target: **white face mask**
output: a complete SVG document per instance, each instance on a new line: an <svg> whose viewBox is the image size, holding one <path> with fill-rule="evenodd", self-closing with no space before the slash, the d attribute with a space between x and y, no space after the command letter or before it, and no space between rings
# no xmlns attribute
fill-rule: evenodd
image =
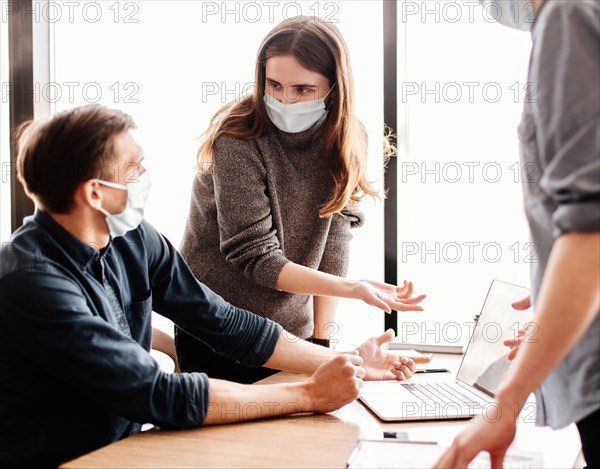
<svg viewBox="0 0 600 469"><path fill-rule="evenodd" d="M479 0L486 13L486 16L508 27L524 31L530 31L532 26L536 21L536 14L534 4L532 0Z"/></svg>
<svg viewBox="0 0 600 469"><path fill-rule="evenodd" d="M136 229L143 219L144 211L149 195L151 184L151 178L148 170L146 170L137 178L137 182L133 182L126 184L122 184L96 179L98 183L113 188L127 191L127 201L125 209L120 214L111 214L103 208L97 209L106 216L106 221L109 228L110 234L113 238L122 236L129 231Z"/></svg>
<svg viewBox="0 0 600 469"><path fill-rule="evenodd" d="M263 97L269 117L273 124L283 131L290 133L297 133L308 129L320 120L326 114L325 103L325 99L329 94L333 88L333 86L324 97L317 100L300 102L286 105L280 102L273 97L265 93Z"/></svg>

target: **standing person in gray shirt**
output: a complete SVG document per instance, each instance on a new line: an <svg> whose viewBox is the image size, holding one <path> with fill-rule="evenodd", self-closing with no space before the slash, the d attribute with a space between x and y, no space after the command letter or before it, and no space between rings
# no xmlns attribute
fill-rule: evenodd
<svg viewBox="0 0 600 469"><path fill-rule="evenodd" d="M400 287L370 280L355 281L344 278L348 267L350 228L363 225L363 214L355 207L365 195L376 196L377 192L366 179L367 138L364 128L355 115L353 82L348 50L339 30L332 24L313 17L297 17L286 20L274 28L263 41L258 51L254 94L224 106L213 118L199 152L199 171L194 182L190 211L180 251L197 278L235 305L276 321L298 337L328 346L327 334L334 325L337 298L356 298L388 312L423 310L419 305L425 295L413 297L413 284L406 282ZM176 329L176 343L181 369L188 371L201 369L211 376L244 382L254 382L270 371L249 369L223 357L181 330ZM393 332L389 331L380 338L384 342L393 340Z"/></svg>
<svg viewBox="0 0 600 469"><path fill-rule="evenodd" d="M507 344L519 349L509 375L497 393L498 417L494 422L481 419L462 432L436 466L445 468L464 467L481 451L489 451L493 467L501 467L504 456L515 435L517 417L530 393L536 392L538 423L557 428L576 422L581 437L583 453L588 467L600 467L600 449L596 438L600 421L600 233L600 6L596 0L558 0L512 1L493 1L499 9L499 21L531 30L533 45L529 68L529 82L535 84L538 92L524 107L519 133L522 167L529 173L524 181L525 207L533 240L538 248L538 264L532 264L532 301L536 315L534 340L512 341ZM514 307L525 310L530 300L526 299Z"/></svg>

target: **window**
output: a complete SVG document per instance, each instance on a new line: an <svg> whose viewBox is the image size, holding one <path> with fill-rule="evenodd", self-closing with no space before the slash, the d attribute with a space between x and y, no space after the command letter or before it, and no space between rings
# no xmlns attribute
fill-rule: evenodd
<svg viewBox="0 0 600 469"><path fill-rule="evenodd" d="M528 266L536 260L535 247L529 242L521 206L520 169L517 154L516 128L523 99L535 99L535 85L524 83L530 44L529 35L500 26L493 21L494 11L482 9L477 1L405 1L398 1L398 142L398 278L413 280L418 292L428 293L425 314L400 314L400 332L404 323L468 321L479 311L487 286L494 277L528 285ZM50 78L34 80L36 113L41 102L54 111L94 102L117 107L133 115L139 127L137 138L144 148L154 181L146 217L178 247L187 217L198 139L219 106L251 91L256 50L264 35L284 18L300 14L315 15L338 24L350 48L355 79L358 114L369 132L369 175L382 186L381 134L383 107L383 53L382 32L383 2L362 1L262 2L221 2L157 1L73 2L49 0L32 2L33 23L50 25ZM383 278L383 212L381 204L366 202L367 224L353 233L349 278ZM341 300L337 327L330 329L340 348L350 347L366 336L381 333L381 313L356 300ZM0 162L3 168L0 192L0 242L10 234L10 169L6 86L3 86L3 105L0 114ZM0 76L2 84L8 83L7 28L0 29ZM171 325L159 323L168 332ZM0 1L3 12L7 1Z"/></svg>
<svg viewBox="0 0 600 469"><path fill-rule="evenodd" d="M11 186L10 143L9 125L10 127L9 106L9 70L8 57L9 53L8 46L8 18L2 15L0 31L0 83L2 87L0 91L1 95L0 118L0 243L5 241L10 237L11 229L11 196L10 192ZM0 12L5 11L6 5L6 0L0 1Z"/></svg>
<svg viewBox="0 0 600 469"><path fill-rule="evenodd" d="M418 330L410 339L417 340L430 330L427 340L455 341L455 334L444 334L444 324L469 322L479 312L491 280L497 278L527 286L530 262L536 262L535 249L529 242L522 208L521 175L516 131L524 99L535 99L535 86L525 83L530 46L530 34L509 29L494 22L492 11L482 9L477 1L405 1L398 4L399 54L398 112L405 124L399 131L401 152L398 163L398 277L414 280L418 291L429 295L424 303L425 313L399 314L399 332ZM466 343L468 336L462 335L462 342Z"/></svg>

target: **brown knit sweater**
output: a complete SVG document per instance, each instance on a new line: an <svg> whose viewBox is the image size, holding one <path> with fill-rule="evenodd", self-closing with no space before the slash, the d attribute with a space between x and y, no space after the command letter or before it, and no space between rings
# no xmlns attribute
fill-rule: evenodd
<svg viewBox="0 0 600 469"><path fill-rule="evenodd" d="M357 210L344 210L342 214L320 219L318 210L333 194L333 181L324 165L321 153L322 139L316 137L317 126L300 133L286 133L277 129L254 140L243 140L223 135L216 141L211 173L197 175L194 181L190 211L181 247L181 253L198 279L234 305L277 321L287 330L302 338L311 337L313 329L313 304L311 296L291 294L277 290L275 286L281 270L289 261L340 276L346 276L349 255L350 227L363 225L363 214Z"/></svg>

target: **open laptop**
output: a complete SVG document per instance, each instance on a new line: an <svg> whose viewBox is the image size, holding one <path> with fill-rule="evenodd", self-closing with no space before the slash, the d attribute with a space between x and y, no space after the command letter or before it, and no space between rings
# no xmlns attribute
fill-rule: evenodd
<svg viewBox="0 0 600 469"><path fill-rule="evenodd" d="M360 400L383 421L393 421L462 419L489 412L496 412L489 407L494 405L494 396L505 376L511 362L506 358L509 350L503 343L504 340L515 337L517 333L532 317L531 311L516 311L510 304L529 295L529 289L494 279L489 289L476 325L472 334L455 380L450 380L442 374L428 375L426 381L422 379L424 375L406 381L376 382L366 382L361 391Z"/></svg>

